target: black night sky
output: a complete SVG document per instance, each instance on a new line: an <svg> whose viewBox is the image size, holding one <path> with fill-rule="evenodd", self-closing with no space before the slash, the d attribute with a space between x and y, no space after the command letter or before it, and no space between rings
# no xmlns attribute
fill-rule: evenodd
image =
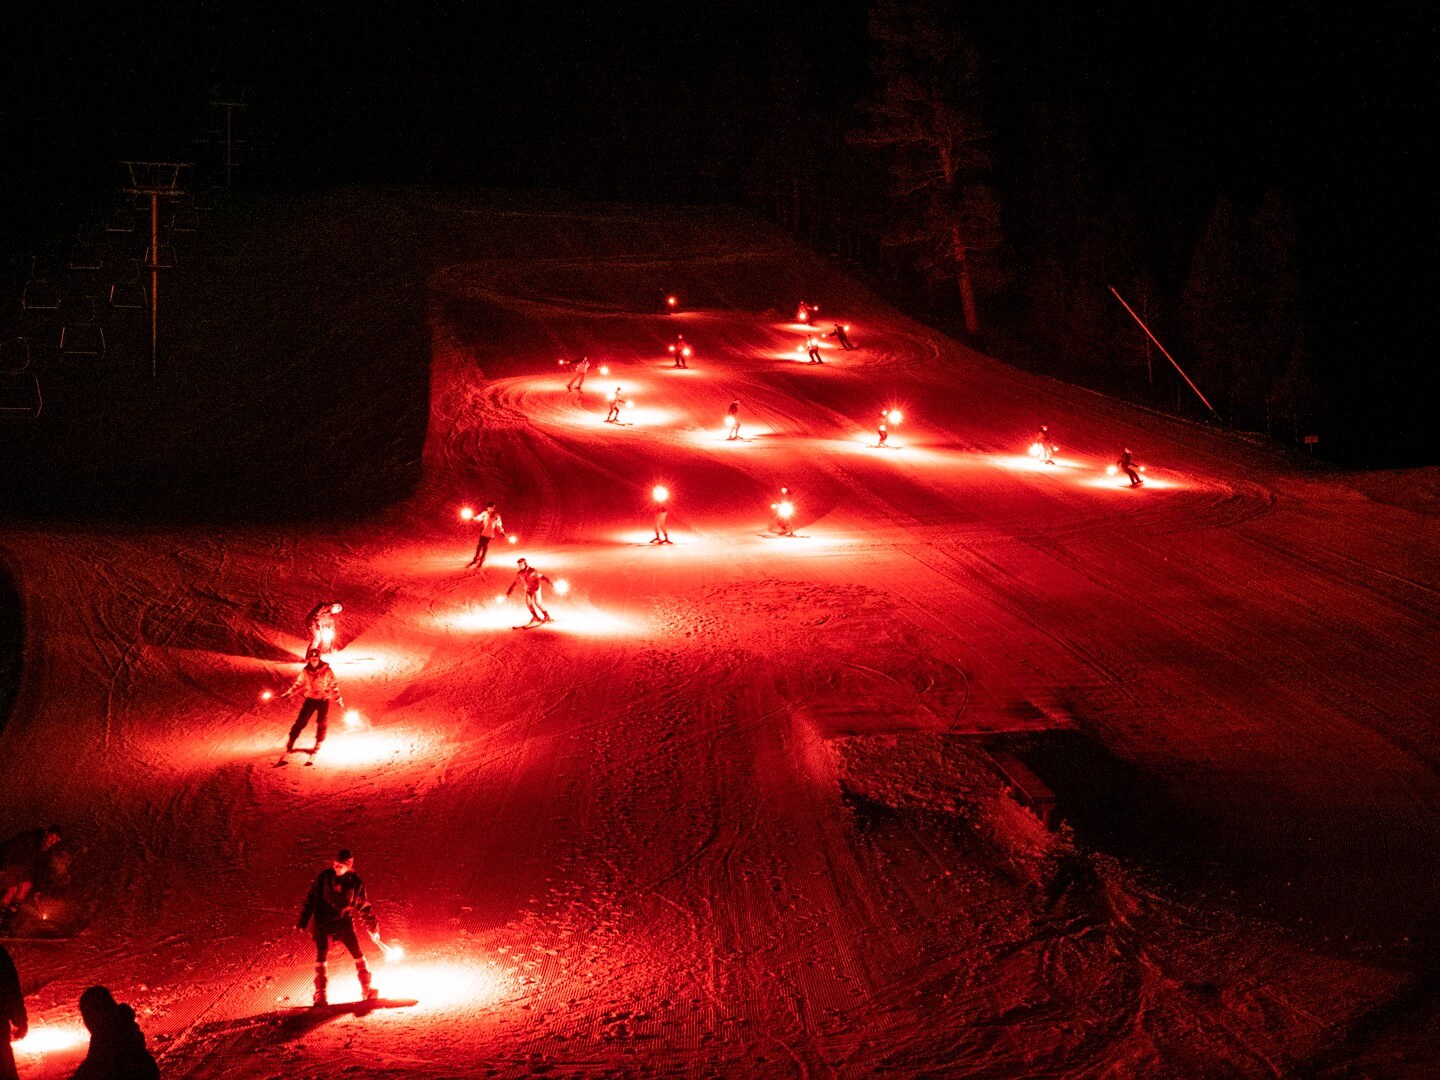
<svg viewBox="0 0 1440 1080"><path fill-rule="evenodd" d="M0 39L0 185L6 208L0 228L12 280L38 236L66 230L81 208L103 198L118 157L179 154L206 98L217 88L246 87L266 150L263 182L276 187L416 179L458 185L549 186L605 198L745 201L748 147L781 124L797 123L794 166L874 189L843 140L871 91L865 4L860 2L720 5L256 4L93 5L64 1L8 9ZM1435 214L1425 171L1434 129L1427 72L1435 56L1434 19L1423 6L1153 6L1107 2L1059 12L1042 4L957 6L957 21L982 57L985 121L994 133L995 183L1023 276L1026 238L1037 228L1024 197L1043 116L1079 132L1079 167L1093 204L1126 198L1153 252L1159 277L1183 278L1190 252L1217 197L1250 207L1275 187L1295 210L1311 352L1332 397L1364 405L1353 429L1411 457L1417 420L1405 407L1433 352L1428 318Z"/></svg>

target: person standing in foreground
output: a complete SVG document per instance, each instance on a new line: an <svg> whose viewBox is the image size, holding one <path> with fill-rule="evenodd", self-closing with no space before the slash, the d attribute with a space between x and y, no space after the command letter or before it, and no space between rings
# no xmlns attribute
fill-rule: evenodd
<svg viewBox="0 0 1440 1080"><path fill-rule="evenodd" d="M496 534L504 536L505 532L501 518L496 508L494 501L487 503L483 512L476 518L479 528L479 536L474 557L467 566L483 567L489 544Z"/></svg>
<svg viewBox="0 0 1440 1080"><path fill-rule="evenodd" d="M297 921L297 928L303 931L309 927L316 949L313 1005L327 1005L327 965L329 946L332 939L345 947L354 959L364 1001L374 1001L379 992L373 987L371 973L360 946L355 930L354 918L361 919L372 938L378 938L378 920L368 900L363 882L354 871L354 856L348 849L340 849L329 867L319 873L307 896Z"/></svg>
<svg viewBox="0 0 1440 1080"><path fill-rule="evenodd" d="M515 579L505 594L508 598L519 584L524 586L526 604L531 616L531 624L547 623L553 620L543 605L541 590L542 583L553 583L548 577L531 567L523 557L517 560L518 569Z"/></svg>
<svg viewBox="0 0 1440 1080"><path fill-rule="evenodd" d="M304 729L312 714L316 722L316 740L311 756L317 753L326 736L328 713L331 701L336 701L342 709L343 701L333 669L322 658L318 649L312 648L307 651L306 663L290 688L282 694L282 698L291 696L298 690L303 693L303 703L287 739L285 754L293 752L295 742Z"/></svg>
<svg viewBox="0 0 1440 1080"><path fill-rule="evenodd" d="M806 338L805 348L809 358L808 363L820 364L824 363L820 354L820 345L818 340L814 335Z"/></svg>
<svg viewBox="0 0 1440 1080"><path fill-rule="evenodd" d="M18 974L12 958L4 946L0 944L0 1029L0 1076L0 1080L19 1080L10 1042L24 1039L28 1031L28 1019Z"/></svg>

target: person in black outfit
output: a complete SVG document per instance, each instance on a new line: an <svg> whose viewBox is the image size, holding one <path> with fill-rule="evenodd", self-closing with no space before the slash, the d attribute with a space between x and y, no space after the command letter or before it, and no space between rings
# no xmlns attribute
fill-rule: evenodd
<svg viewBox="0 0 1440 1080"><path fill-rule="evenodd" d="M845 351L849 351L856 348L848 337L847 330L842 324L835 323L831 333L826 336L835 338Z"/></svg>
<svg viewBox="0 0 1440 1080"><path fill-rule="evenodd" d="M379 996L372 984L371 973L356 935L354 919L360 918L373 939L378 937L378 920L368 900L363 882L353 869L354 857L348 849L340 849L331 866L320 873L309 891L297 922L300 931L309 928L315 943L316 953L313 1004L319 1007L327 1004L327 960L331 938L347 949L355 961L363 999L371 1002Z"/></svg>
<svg viewBox="0 0 1440 1080"><path fill-rule="evenodd" d="M79 1005L82 1018L91 1035L89 1049L85 1058L69 1080L159 1080L160 1074L156 1061L146 1048L145 1039L136 1022L133 1008L127 1004L117 1003L109 990L102 986L92 986L81 995Z"/></svg>
<svg viewBox="0 0 1440 1080"><path fill-rule="evenodd" d="M52 825L47 828L38 828L18 833L0 845L0 929L8 926L28 897L49 861L49 852L61 840L58 826Z"/></svg>
<svg viewBox="0 0 1440 1080"><path fill-rule="evenodd" d="M17 971L10 955L4 946L0 944L0 1080L18 1080L18 1074L10 1044L24 1038L28 1032L28 1018Z"/></svg>
<svg viewBox="0 0 1440 1080"><path fill-rule="evenodd" d="M1143 482L1133 464L1131 453L1126 447L1117 460L1117 466L1129 476L1131 487L1140 486Z"/></svg>

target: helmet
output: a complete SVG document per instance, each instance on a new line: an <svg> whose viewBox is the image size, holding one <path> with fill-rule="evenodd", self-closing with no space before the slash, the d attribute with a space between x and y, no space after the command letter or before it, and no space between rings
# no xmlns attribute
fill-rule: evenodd
<svg viewBox="0 0 1440 1080"><path fill-rule="evenodd" d="M343 606L338 602L332 604L330 609L332 614L340 614L343 610Z"/></svg>

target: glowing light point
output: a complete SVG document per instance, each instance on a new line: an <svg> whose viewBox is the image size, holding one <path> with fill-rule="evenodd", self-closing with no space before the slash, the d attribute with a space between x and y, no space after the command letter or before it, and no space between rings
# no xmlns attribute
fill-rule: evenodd
<svg viewBox="0 0 1440 1080"><path fill-rule="evenodd" d="M780 502L776 508L779 516L782 518L787 519L791 517L794 509L793 504L788 502Z"/></svg>
<svg viewBox="0 0 1440 1080"><path fill-rule="evenodd" d="M602 365L600 368L600 375L604 376L609 374L609 369L608 365Z"/></svg>
<svg viewBox="0 0 1440 1080"><path fill-rule="evenodd" d="M344 715L344 722L347 728L353 730L361 728L364 722L358 710L351 709L346 711Z"/></svg>
<svg viewBox="0 0 1440 1080"><path fill-rule="evenodd" d="M666 298L666 302L667 306L673 309L678 305L678 297L674 295L668 295Z"/></svg>
<svg viewBox="0 0 1440 1080"><path fill-rule="evenodd" d="M333 628L325 627L320 630L320 637L322 645L328 650L333 645L335 637L335 632Z"/></svg>
<svg viewBox="0 0 1440 1080"><path fill-rule="evenodd" d="M460 509L459 514L460 518L465 521L469 521L473 519L475 515L473 508L466 506Z"/></svg>
<svg viewBox="0 0 1440 1080"><path fill-rule="evenodd" d="M570 585L567 579L559 579L554 582L556 592L561 595L567 594L570 590Z"/></svg>
<svg viewBox="0 0 1440 1080"><path fill-rule="evenodd" d="M890 410L887 414L887 419L890 424L899 424L903 419L903 413L899 410Z"/></svg>
<svg viewBox="0 0 1440 1080"><path fill-rule="evenodd" d="M1030 445L1028 449L1029 455L1033 457L1041 457L1043 451L1041 445L1037 442Z"/></svg>
<svg viewBox="0 0 1440 1080"><path fill-rule="evenodd" d="M271 701L274 695L272 691L267 690L260 693L260 701Z"/></svg>
<svg viewBox="0 0 1440 1080"><path fill-rule="evenodd" d="M493 601L495 605L500 606L504 604L506 599L504 595L497 595Z"/></svg>
<svg viewBox="0 0 1440 1080"><path fill-rule="evenodd" d="M655 501L662 503L668 500L669 494L668 489L661 485L656 485L652 491L652 496Z"/></svg>
<svg viewBox="0 0 1440 1080"><path fill-rule="evenodd" d="M508 543L513 544L518 543L518 536L507 534L507 539Z"/></svg>
<svg viewBox="0 0 1440 1080"><path fill-rule="evenodd" d="M1109 476L1114 476L1118 474L1118 469L1116 465L1111 465L1106 467L1106 474Z"/></svg>
<svg viewBox="0 0 1440 1080"><path fill-rule="evenodd" d="M726 427L734 427L737 423L737 418L733 415L726 415L724 422Z"/></svg>

